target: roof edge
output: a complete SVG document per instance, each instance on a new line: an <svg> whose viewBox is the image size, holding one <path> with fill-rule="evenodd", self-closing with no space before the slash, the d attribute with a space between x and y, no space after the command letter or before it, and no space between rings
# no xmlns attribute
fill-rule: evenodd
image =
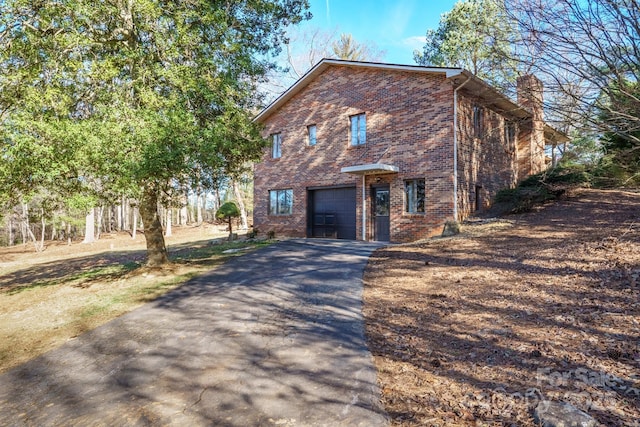
<svg viewBox="0 0 640 427"><path fill-rule="evenodd" d="M427 67L416 65L401 65L397 64L353 61L324 58L308 71L290 87L254 117L253 122L261 122L270 116L276 109L280 107L311 82L316 77L331 66L341 66L378 69L385 69L397 71L404 71L424 73L432 73L445 74L446 78L450 78L462 74L464 70L460 68L432 67Z"/></svg>
<svg viewBox="0 0 640 427"><path fill-rule="evenodd" d="M454 78L460 76L468 78L475 83L476 87L493 94L497 100L496 104L501 104L502 109L515 116L526 117L532 115L529 111L489 84L472 73L462 68L454 67L428 67L417 65L410 65L357 61L323 58L285 91L253 118L254 122L260 123L266 119L305 87L320 74L331 66L339 66L414 72L421 73L427 73L444 74L447 79L451 81L454 86L458 86L462 82L456 82ZM564 142L569 140L568 136L562 132L550 126L545 121L545 134L552 141Z"/></svg>

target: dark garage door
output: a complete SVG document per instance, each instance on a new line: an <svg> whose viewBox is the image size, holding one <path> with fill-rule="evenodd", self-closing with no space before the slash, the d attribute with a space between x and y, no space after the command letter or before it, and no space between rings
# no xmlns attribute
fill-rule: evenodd
<svg viewBox="0 0 640 427"><path fill-rule="evenodd" d="M356 187L349 187L347 188L338 188L310 190L309 195L311 211L309 216L311 232L311 237L330 237L335 238L356 240Z"/></svg>

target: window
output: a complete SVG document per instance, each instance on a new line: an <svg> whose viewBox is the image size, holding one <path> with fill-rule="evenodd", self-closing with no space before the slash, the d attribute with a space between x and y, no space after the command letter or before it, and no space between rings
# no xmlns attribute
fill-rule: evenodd
<svg viewBox="0 0 640 427"><path fill-rule="evenodd" d="M482 130L483 124L483 119L482 121L483 111L482 107L475 105L473 108L473 125L474 137L479 138L481 137L483 129Z"/></svg>
<svg viewBox="0 0 640 427"><path fill-rule="evenodd" d="M505 135L505 141L506 145L510 150L514 148L515 147L516 131L516 126L515 122L505 121L505 127L504 131Z"/></svg>
<svg viewBox="0 0 640 427"><path fill-rule="evenodd" d="M423 179L405 180L405 213L425 213L425 180Z"/></svg>
<svg viewBox="0 0 640 427"><path fill-rule="evenodd" d="M351 116L350 120L351 145L354 146L362 145L366 143L366 117L364 113L359 115Z"/></svg>
<svg viewBox="0 0 640 427"><path fill-rule="evenodd" d="M281 156L281 149L282 141L281 134L277 133L279 134L274 134L270 137L272 137L272 145L271 150L272 158L280 158Z"/></svg>
<svg viewBox="0 0 640 427"><path fill-rule="evenodd" d="M316 125L309 125L308 127L307 125L308 139L308 145L311 146L315 146L317 141L316 138Z"/></svg>
<svg viewBox="0 0 640 427"><path fill-rule="evenodd" d="M269 190L269 213L272 215L288 215L292 214L293 200L293 193L291 189L284 190Z"/></svg>

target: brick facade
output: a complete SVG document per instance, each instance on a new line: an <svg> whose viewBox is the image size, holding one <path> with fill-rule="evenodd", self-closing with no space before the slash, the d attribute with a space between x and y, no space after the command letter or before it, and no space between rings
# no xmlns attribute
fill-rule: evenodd
<svg viewBox="0 0 640 427"><path fill-rule="evenodd" d="M307 236L308 213L307 198L309 189L328 187L356 187L356 239L373 239L371 208L371 187L387 183L390 188L390 236L392 242L406 242L439 234L445 221L454 219L454 104L454 86L444 72L417 72L410 68L362 66L357 63L333 61L328 66L318 69L305 85L269 111L268 115L258 118L264 125L265 137L278 132L281 136L281 158L271 158L271 150L265 150L263 160L254 166L254 227L264 234L272 230L278 235L301 237ZM471 111L481 100L461 90L458 108L458 200L459 220L476 210L476 202L486 207L499 188L513 186L518 178L518 139L510 146L505 138L505 117L488 107L483 108L483 134L475 136ZM425 179L425 214L404 214L404 182L411 179ZM399 173L364 175L366 232L362 236L362 176L342 173L341 168L376 163L398 166ZM293 213L289 215L269 215L269 190L293 190ZM366 144L353 147L350 142L350 117L363 112L366 116ZM317 128L317 144L311 147L307 141L307 128L311 124Z"/></svg>

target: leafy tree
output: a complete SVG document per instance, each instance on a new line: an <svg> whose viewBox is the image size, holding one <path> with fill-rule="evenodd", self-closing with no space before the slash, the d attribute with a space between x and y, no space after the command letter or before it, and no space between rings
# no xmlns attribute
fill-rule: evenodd
<svg viewBox="0 0 640 427"><path fill-rule="evenodd" d="M204 169L234 170L239 163L257 158L265 142L246 111L256 105L255 88L258 80L275 66L267 57L276 53L284 38L284 28L307 17L307 0L256 0L212 2L197 0L192 2L147 0L92 2L85 0L63 0L55 2L30 2L22 0L0 2L0 105L3 139L9 144L2 156L12 163L1 173L26 192L30 187L29 181L51 188L88 191L126 191L140 200L139 208L145 228L149 266L156 266L168 262L158 210L158 203L172 181L193 182ZM37 160L27 165L29 154Z"/></svg>
<svg viewBox="0 0 640 427"><path fill-rule="evenodd" d="M232 223L232 219L235 218L240 217L241 213L237 205L232 201L227 201L217 210L216 214L216 218L226 220L228 221L229 231L229 240L233 240Z"/></svg>
<svg viewBox="0 0 640 427"><path fill-rule="evenodd" d="M414 58L417 64L429 66L461 67L486 80L498 87L504 87L507 82L514 80L514 63L509 60L511 49L511 42L516 34L506 15L502 2L498 0L461 0L456 3L451 11L442 15L437 29L429 29L426 34L426 42L422 52L414 51Z"/></svg>
<svg viewBox="0 0 640 427"><path fill-rule="evenodd" d="M581 132L574 131L570 136L571 142L567 150L563 151L561 160L564 165L583 165L592 168L596 166L602 157L603 151L602 145L597 135Z"/></svg>

